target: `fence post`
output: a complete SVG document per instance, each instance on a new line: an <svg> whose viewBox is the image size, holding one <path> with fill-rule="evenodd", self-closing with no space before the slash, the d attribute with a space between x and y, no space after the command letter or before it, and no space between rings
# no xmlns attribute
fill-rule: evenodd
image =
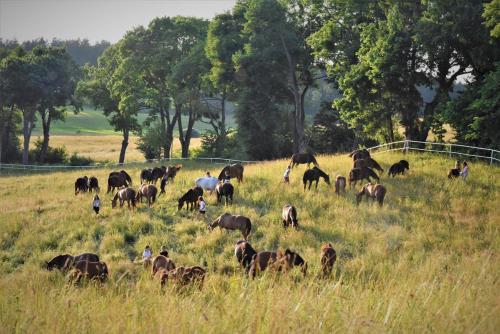
<svg viewBox="0 0 500 334"><path fill-rule="evenodd" d="M451 157L452 153L452 144L448 144L449 148L449 157Z"/></svg>
<svg viewBox="0 0 500 334"><path fill-rule="evenodd" d="M493 157L494 151L491 149L490 162L490 166L493 162Z"/></svg>

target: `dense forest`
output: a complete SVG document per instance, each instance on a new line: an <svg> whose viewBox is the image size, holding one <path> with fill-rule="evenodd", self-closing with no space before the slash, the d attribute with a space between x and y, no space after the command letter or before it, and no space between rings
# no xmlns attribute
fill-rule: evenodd
<svg viewBox="0 0 500 334"><path fill-rule="evenodd" d="M112 45L104 42L91 46L86 40L68 41L0 42L0 65L0 158L4 161L22 160L24 164L29 162L29 141L37 114L43 128L44 138L35 159L42 164L49 149L50 121L63 118L68 107L77 110L84 102L100 108L123 138L118 162L124 162L130 134L141 135L140 147L147 158L169 158L174 134L182 144L182 157L188 157L195 121L209 123L213 129L203 135L203 154L239 158L272 159L303 151L334 152L402 138L426 141L431 131L442 141L443 125L448 124L456 131L455 141L500 149L500 56L500 14L497 1L464 0L378 1L350 0L239 0L231 11L216 16L211 21L190 17L159 17L126 33L120 41ZM234 107L237 129L227 128L226 119L229 104ZM140 124L137 119L138 112L148 112L148 119ZM18 138L20 133L23 138L22 150Z"/></svg>

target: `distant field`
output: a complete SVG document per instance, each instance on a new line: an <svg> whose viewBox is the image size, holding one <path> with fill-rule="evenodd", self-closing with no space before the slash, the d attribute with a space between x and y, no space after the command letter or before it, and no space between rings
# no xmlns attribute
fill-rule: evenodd
<svg viewBox="0 0 500 334"><path fill-rule="evenodd" d="M50 140L50 146L55 147L60 147L65 146L69 154L76 153L83 156L91 158L96 161L106 161L117 162L119 157L120 148L121 148L122 137L118 135L51 135ZM143 154L138 150L136 145L138 137L132 136L129 140L125 158L126 162L137 161L141 161L145 160ZM173 156L180 156L180 143L178 139L174 137L173 152ZM192 138L190 149L199 148L201 144L201 138ZM38 139L38 136L32 136L32 143Z"/></svg>
<svg viewBox="0 0 500 334"><path fill-rule="evenodd" d="M68 112L65 121L54 121L51 127L51 134L56 135L120 135L120 133L115 131L113 127L109 124L108 120L100 110L95 110L90 108L86 108L78 113ZM211 126L201 122L196 122L194 128L201 133L211 128ZM228 126L235 127L235 123L232 114L228 114L226 119ZM34 135L42 135L42 130L39 121L36 128L32 131ZM144 113L140 113L138 117L139 122L142 123L148 115ZM183 124L187 124L187 118L183 116ZM174 135L177 135L177 127L174 133Z"/></svg>

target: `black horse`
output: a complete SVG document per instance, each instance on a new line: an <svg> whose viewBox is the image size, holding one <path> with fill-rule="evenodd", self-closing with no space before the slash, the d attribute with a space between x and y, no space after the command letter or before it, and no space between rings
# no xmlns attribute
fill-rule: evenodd
<svg viewBox="0 0 500 334"><path fill-rule="evenodd" d="M75 195L76 195L80 192L87 192L88 190L88 177L86 176L78 178L77 179L75 182Z"/></svg>
<svg viewBox="0 0 500 334"><path fill-rule="evenodd" d="M309 185L308 189L310 189L313 181L316 181L316 188L317 190L319 179L321 176L327 184L330 185L330 180L329 175L325 173L320 169L318 167L314 167L311 169L309 169L304 172L303 178L304 190L306 189L306 185L309 181Z"/></svg>
<svg viewBox="0 0 500 334"><path fill-rule="evenodd" d="M130 176L125 170L120 170L122 171L114 171L110 173L108 178L114 176L119 175L123 177L128 183L128 184L132 184L132 180Z"/></svg>
<svg viewBox="0 0 500 334"><path fill-rule="evenodd" d="M351 189L353 182L355 187L357 181L361 181L365 179L369 182L371 182L370 177L372 177L378 181L376 182L380 181L378 175L370 168L367 167L363 168L354 168L350 171L349 176L349 186Z"/></svg>
<svg viewBox="0 0 500 334"><path fill-rule="evenodd" d="M405 169L408 170L409 170L409 163L405 160L400 160L400 161L392 165L389 170L388 175L390 176L392 175L393 177L398 174L400 174L404 175Z"/></svg>
<svg viewBox="0 0 500 334"><path fill-rule="evenodd" d="M200 187L196 187L189 189L178 201L178 210L181 210L184 205L185 202L186 204L186 210L194 210L195 207L198 200L198 197L203 195L203 189Z"/></svg>
<svg viewBox="0 0 500 334"><path fill-rule="evenodd" d="M292 155L292 157L290 163L291 168L292 168L296 165L301 164L307 164L308 168L310 165L310 163L313 163L315 167L319 166L315 157L310 153L296 153Z"/></svg>
<svg viewBox="0 0 500 334"><path fill-rule="evenodd" d="M140 174L141 184L147 183L151 183L153 182L152 169L143 169Z"/></svg>
<svg viewBox="0 0 500 334"><path fill-rule="evenodd" d="M359 150L355 150L348 155L348 156L353 158L353 162L354 161L361 159L366 159L371 157L369 151L365 149L357 149Z"/></svg>
<svg viewBox="0 0 500 334"><path fill-rule="evenodd" d="M232 184L228 183L218 183L216 187L217 203L221 203L223 195L225 198L225 205L232 204L233 200L234 188Z"/></svg>
<svg viewBox="0 0 500 334"><path fill-rule="evenodd" d="M246 273L249 271L252 261L253 258L257 253L253 247L252 248L251 244L244 240L240 240L236 243L235 248L235 255L239 264L244 268Z"/></svg>
<svg viewBox="0 0 500 334"><path fill-rule="evenodd" d="M158 179L162 179L166 174L166 172L167 168L164 166L160 166L162 167L154 167L152 170L151 175L152 181L155 185Z"/></svg>
<svg viewBox="0 0 500 334"><path fill-rule="evenodd" d="M92 192L94 190L96 193L100 191L99 185L98 183L98 179L96 177L92 176L93 177L90 177L88 184L89 184L88 189L89 187L89 192Z"/></svg>

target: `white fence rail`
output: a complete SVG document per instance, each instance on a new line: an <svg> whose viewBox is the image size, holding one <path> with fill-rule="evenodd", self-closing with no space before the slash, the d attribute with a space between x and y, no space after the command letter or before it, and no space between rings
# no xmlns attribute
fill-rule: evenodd
<svg viewBox="0 0 500 334"><path fill-rule="evenodd" d="M404 140L384 144L368 148L367 150L374 154L391 151L401 151L405 152L412 151L422 151L446 154L450 156L454 155L472 157L487 160L491 163L500 162L500 151L491 149L458 144L416 141L410 140ZM43 172L86 169L105 168L122 168L126 166L150 163L172 163L184 161L200 161L226 165L239 162L246 164L258 162L259 161L249 161L243 160L208 157L199 157L197 158L181 158L161 159L127 162L122 164L114 163L98 163L93 165L85 166L51 165L33 165L11 164L4 164L0 163L0 175L4 172Z"/></svg>
<svg viewBox="0 0 500 334"><path fill-rule="evenodd" d="M405 152L412 151L419 151L432 152L446 154L450 156L455 155L467 157L471 157L481 159L488 160L491 164L495 162L500 162L500 151L486 148L449 143L429 142L409 140L404 140L384 144L368 148L367 150L374 154L391 151L401 151Z"/></svg>

